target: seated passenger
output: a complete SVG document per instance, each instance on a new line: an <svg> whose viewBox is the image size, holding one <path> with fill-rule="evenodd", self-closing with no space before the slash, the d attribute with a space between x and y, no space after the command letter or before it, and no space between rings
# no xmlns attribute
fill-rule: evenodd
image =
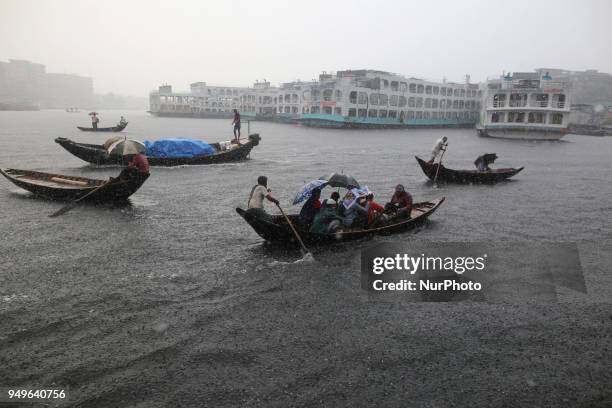
<svg viewBox="0 0 612 408"><path fill-rule="evenodd" d="M321 202L319 201L321 190L316 188L312 193L311 197L306 201L301 210L299 215L299 219L300 223L306 227L310 226L314 220L315 216L321 207Z"/></svg>
<svg viewBox="0 0 612 408"><path fill-rule="evenodd" d="M482 161L479 161L477 167L479 172L485 172L490 171L490 169L488 165L486 164L484 160L480 160Z"/></svg>
<svg viewBox="0 0 612 408"><path fill-rule="evenodd" d="M365 206L366 202L366 197L360 197L349 207L344 209L343 224L346 227L364 227L367 223L367 218L368 210Z"/></svg>
<svg viewBox="0 0 612 408"><path fill-rule="evenodd" d="M385 205L385 211L396 216L410 218L413 204L413 200L411 195L406 191L403 185L399 184L395 187L395 191L392 197L390 202Z"/></svg>
<svg viewBox="0 0 612 408"><path fill-rule="evenodd" d="M340 222L341 218L336 213L336 202L332 199L325 200L321 209L316 214L309 232L324 234L336 232L341 224Z"/></svg>
<svg viewBox="0 0 612 408"><path fill-rule="evenodd" d="M367 223L368 227L375 227L380 225L386 223L386 217L384 214L385 209L379 204L374 201L372 192L366 196L366 204L365 206L367 210Z"/></svg>

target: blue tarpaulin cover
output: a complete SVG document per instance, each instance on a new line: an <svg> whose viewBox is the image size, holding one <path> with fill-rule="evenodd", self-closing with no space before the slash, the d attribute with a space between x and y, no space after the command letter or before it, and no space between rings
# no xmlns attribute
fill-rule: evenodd
<svg viewBox="0 0 612 408"><path fill-rule="evenodd" d="M208 144L200 140L189 139L185 138L168 138L164 139L160 139L152 142L148 141L143 141L147 149L145 154L149 157L164 157L189 158L199 156L203 156L212 155L216 153L215 149Z"/></svg>

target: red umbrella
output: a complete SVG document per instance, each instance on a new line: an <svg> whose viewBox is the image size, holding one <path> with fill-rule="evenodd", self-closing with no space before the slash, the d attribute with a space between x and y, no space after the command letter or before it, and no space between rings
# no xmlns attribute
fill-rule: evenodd
<svg viewBox="0 0 612 408"><path fill-rule="evenodd" d="M90 112L89 115L94 116L98 114L97 112Z"/></svg>

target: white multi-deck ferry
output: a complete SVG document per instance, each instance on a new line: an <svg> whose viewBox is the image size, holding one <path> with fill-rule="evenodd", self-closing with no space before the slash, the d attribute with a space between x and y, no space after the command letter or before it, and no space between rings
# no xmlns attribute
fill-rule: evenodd
<svg viewBox="0 0 612 408"><path fill-rule="evenodd" d="M273 87L266 81L257 83L251 88L210 86L200 81L191 85L191 92L174 93L169 85L163 86L150 94L150 113L162 116L218 117L230 116L233 109L238 109L244 116L272 120L297 122L306 126L345 128L361 127L370 128L436 126L472 126L478 121L481 94L477 84L463 83L433 82L375 70L346 70L332 74L322 73L317 81L297 81Z"/></svg>
<svg viewBox="0 0 612 408"><path fill-rule="evenodd" d="M537 140L557 140L563 137L567 132L570 113L570 98L568 84L553 79L547 72L523 73L505 74L498 79L487 81L483 86L483 100L480 120L476 127L479 135L499 138Z"/></svg>

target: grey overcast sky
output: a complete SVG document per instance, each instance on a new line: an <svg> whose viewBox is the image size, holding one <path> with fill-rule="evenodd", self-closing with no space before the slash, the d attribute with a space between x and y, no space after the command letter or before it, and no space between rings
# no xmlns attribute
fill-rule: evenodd
<svg viewBox="0 0 612 408"><path fill-rule="evenodd" d="M579 70L592 69L612 73L612 23L612 0L548 0L372 1L310 0L306 1L208 0L153 1L149 0L0 0L0 60L25 59L45 64L48 72L75 73L94 77L94 91L143 96L162 83L172 84L176 90L186 90L190 82L205 81L210 84L246 86L264 78L276 84L297 79L306 80L316 78L321 71L367 68L383 70L435 80L462 81L467 73L477 82L505 71L527 71L539 67L554 67Z"/></svg>

